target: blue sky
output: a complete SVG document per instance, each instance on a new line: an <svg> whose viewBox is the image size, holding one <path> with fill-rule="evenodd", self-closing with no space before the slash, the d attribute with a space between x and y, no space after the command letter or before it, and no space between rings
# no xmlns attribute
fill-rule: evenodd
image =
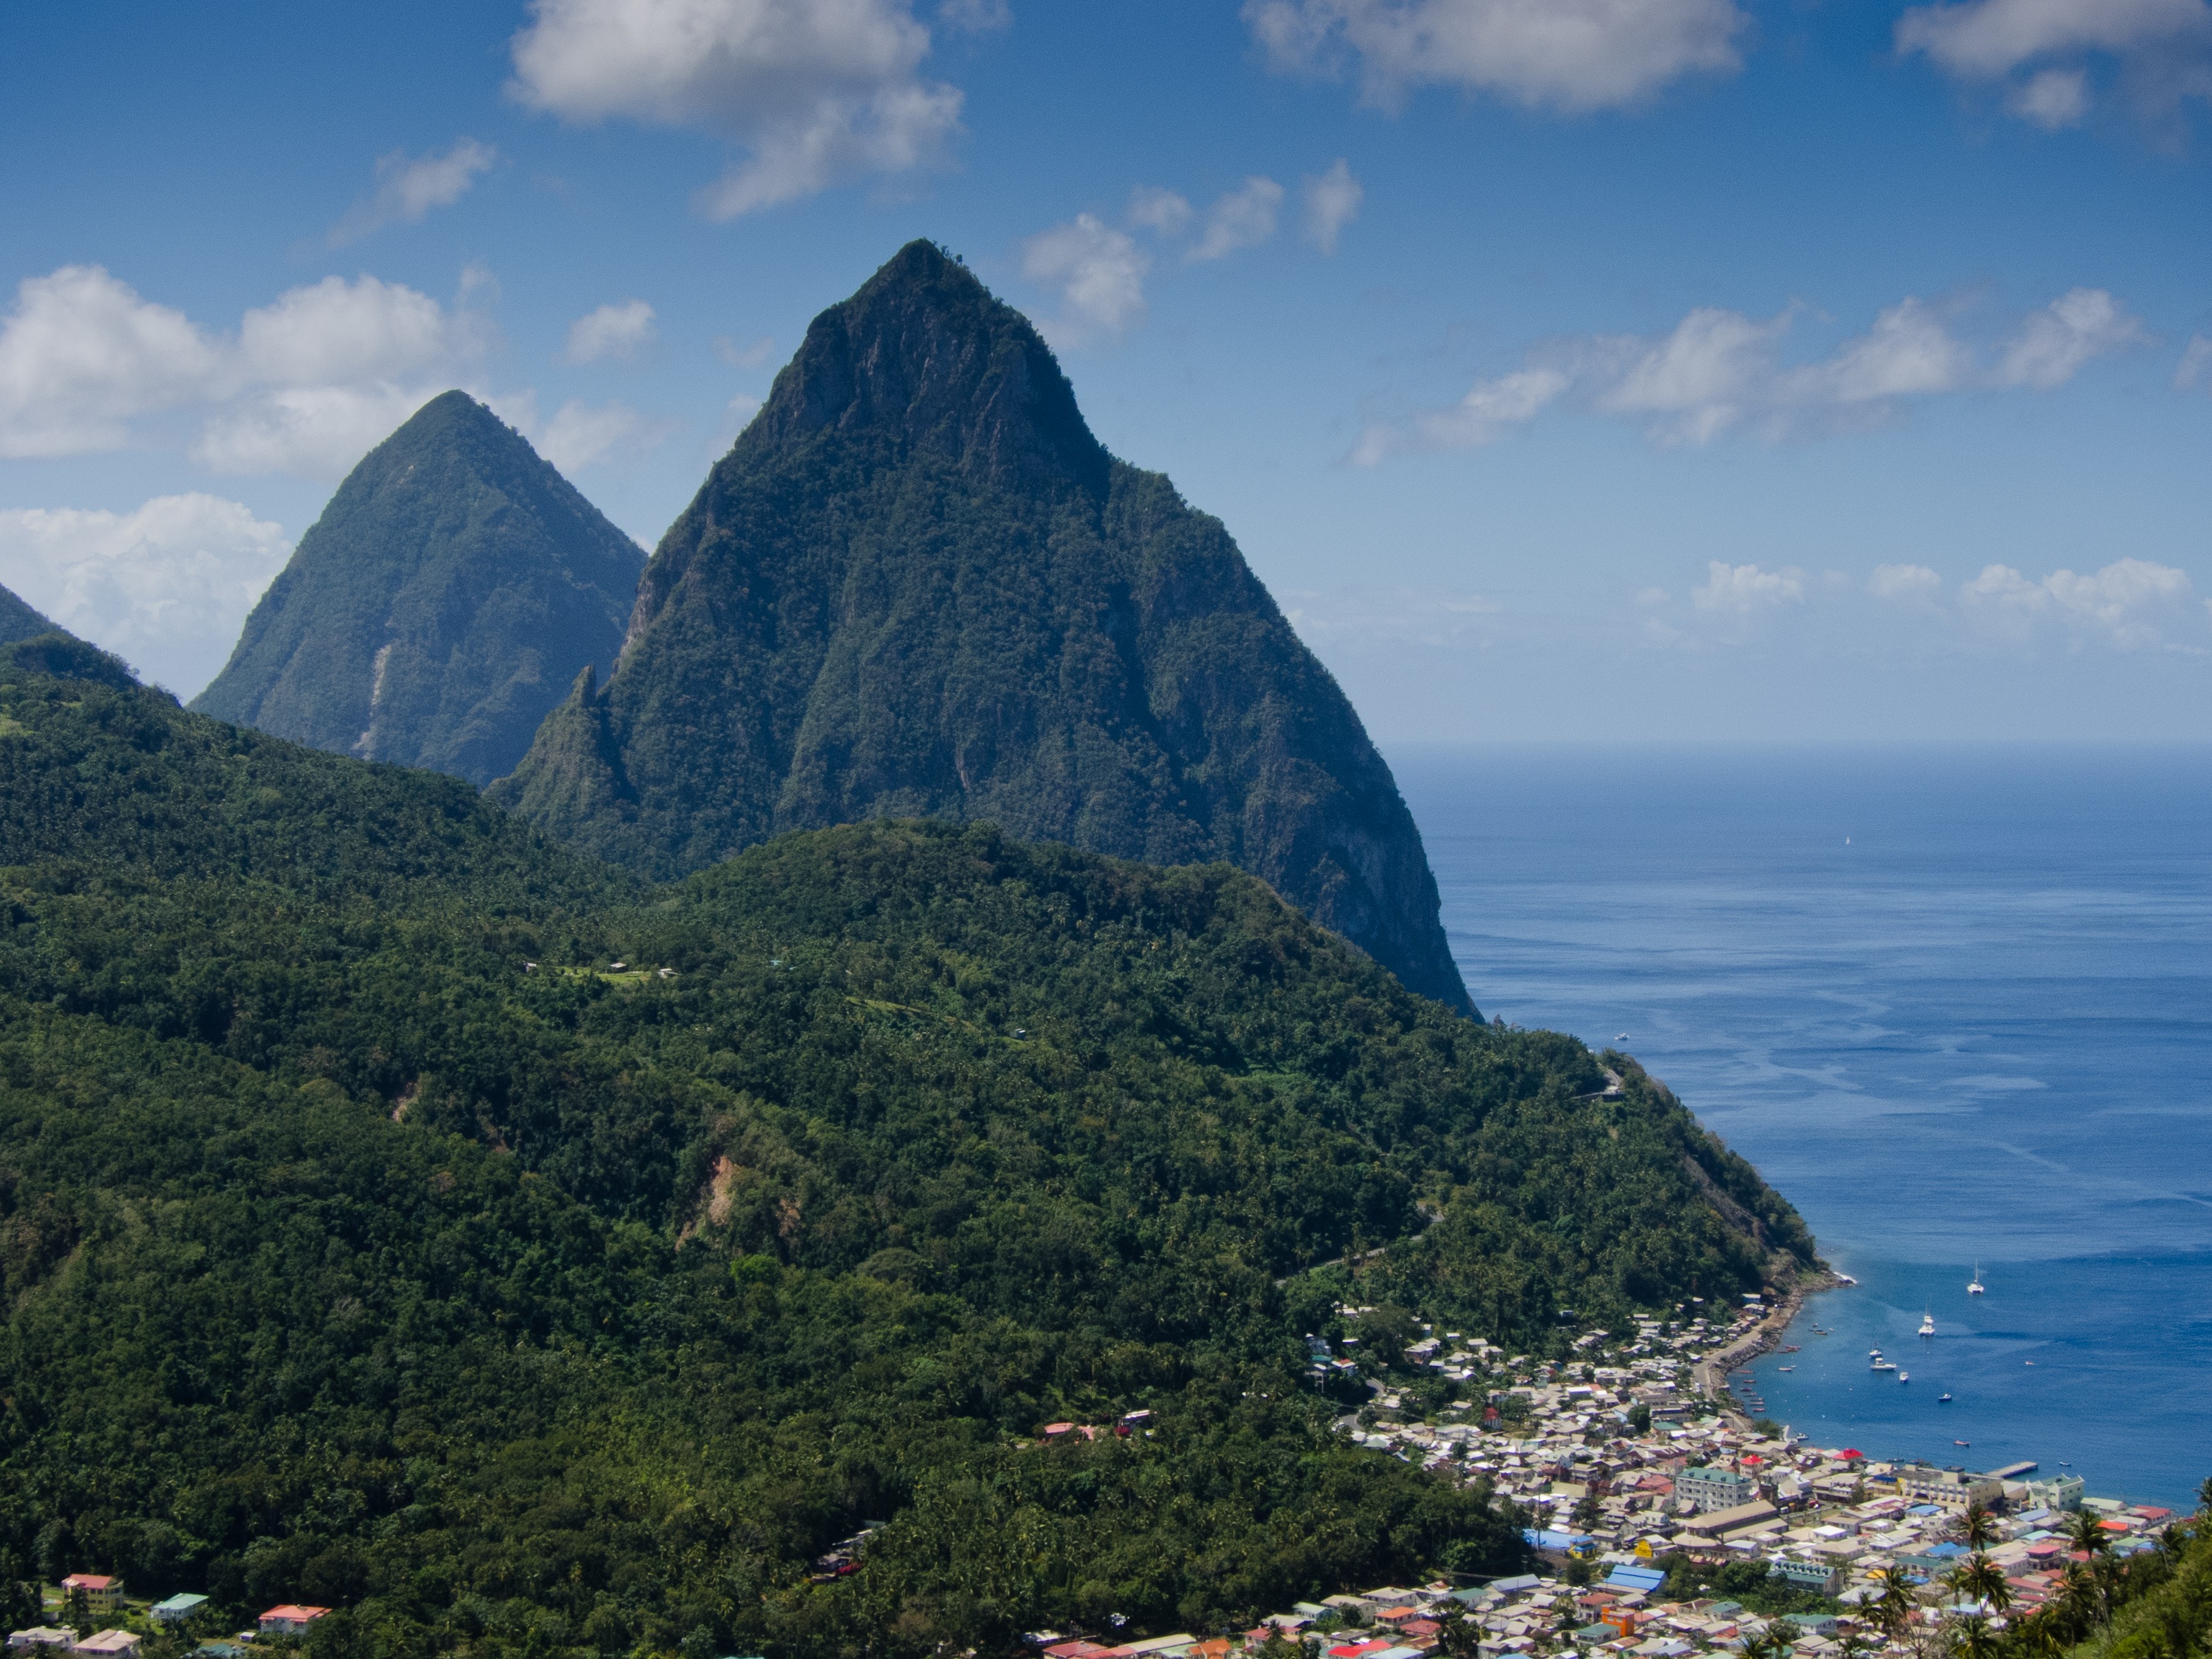
<svg viewBox="0 0 2212 1659"><path fill-rule="evenodd" d="M351 463L430 393L459 384L485 398L647 545L678 512L817 313L916 234L940 240L1047 330L1101 438L1220 517L1387 745L1473 738L2212 738L2212 7L2204 0L1966 0L1933 5L1729 0L1268 0L1047 6L1034 0L452 0L436 6L16 9L0 40L0 580L187 695L219 667L246 610Z"/></svg>

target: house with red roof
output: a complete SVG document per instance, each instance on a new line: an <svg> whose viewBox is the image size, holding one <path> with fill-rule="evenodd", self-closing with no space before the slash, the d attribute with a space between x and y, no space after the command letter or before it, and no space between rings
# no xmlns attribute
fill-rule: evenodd
<svg viewBox="0 0 2212 1659"><path fill-rule="evenodd" d="M304 1633L309 1625L329 1613L331 1609L323 1607L293 1604L284 1604L271 1608L259 1616L258 1622L259 1631L262 1635L293 1635Z"/></svg>

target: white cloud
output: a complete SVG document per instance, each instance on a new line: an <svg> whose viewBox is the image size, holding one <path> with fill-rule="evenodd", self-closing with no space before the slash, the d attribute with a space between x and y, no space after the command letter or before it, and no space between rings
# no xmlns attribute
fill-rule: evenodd
<svg viewBox="0 0 2212 1659"><path fill-rule="evenodd" d="M2065 384L2091 359L2145 340L2139 321L2127 314L2106 290L2075 288L2027 317L2008 347L1997 374L2002 384L2048 390Z"/></svg>
<svg viewBox="0 0 2212 1659"><path fill-rule="evenodd" d="M1879 599L1917 606L1932 603L1942 589L1942 580L1936 572L1923 565L1903 563L1887 563L1876 566L1866 584L1868 592Z"/></svg>
<svg viewBox="0 0 2212 1659"><path fill-rule="evenodd" d="M340 471L428 398L451 385L482 348L480 319L408 288L365 276L349 283L335 276L292 289L244 315L234 337L215 336L175 310L149 302L102 268L75 265L20 284L16 305L0 328L0 455L45 457L114 449L133 441L132 417L195 405L204 411L195 456L220 471L291 470L324 477Z"/></svg>
<svg viewBox="0 0 2212 1659"><path fill-rule="evenodd" d="M325 481L337 479L444 387L429 384L276 387L242 398L210 413L191 447L192 458L212 471L228 476L284 472Z"/></svg>
<svg viewBox="0 0 2212 1659"><path fill-rule="evenodd" d="M489 169L498 158L495 149L464 137L445 153L410 158L402 150L379 158L375 168L379 185L374 194L358 202L333 227L326 240L333 247L356 240L391 223L420 222L432 209L451 205L466 193L478 176Z"/></svg>
<svg viewBox="0 0 2212 1659"><path fill-rule="evenodd" d="M1916 298L1910 297L1881 313L1869 332L1846 343L1826 362L1790 374L1784 381L1784 400L1812 404L1856 404L1910 396L1926 396L1956 390L1966 383L1972 374L1972 356L1931 309Z"/></svg>
<svg viewBox="0 0 2212 1659"><path fill-rule="evenodd" d="M1247 0L1243 15L1277 70L1336 76L1356 58L1364 99L1389 108L1398 106L1412 88L1436 84L1498 95L1523 105L1577 112L1636 104L1686 75L1733 72L1741 63L1735 42L1750 20L1731 0Z"/></svg>
<svg viewBox="0 0 2212 1659"><path fill-rule="evenodd" d="M1555 369L1531 368L1478 383L1458 404L1420 415L1410 433L1385 424L1371 425L1364 431L1350 458L1355 465L1376 465L1392 451L1403 448L1473 449L1492 443L1528 422L1570 387L1571 377Z"/></svg>
<svg viewBox="0 0 2212 1659"><path fill-rule="evenodd" d="M619 445L651 439L645 422L635 409L617 401L595 410L573 399L563 405L533 438L534 446L546 460L567 475L601 460Z"/></svg>
<svg viewBox="0 0 2212 1659"><path fill-rule="evenodd" d="M2171 107L2179 98L2212 96L2212 7L2203 0L1966 0L1907 9L1896 24L1895 42L1901 54L1920 53L1959 80L1999 84L2026 70L2027 77L2010 87L2006 102L2014 112L2048 129L2075 125L2086 116L2093 99L2086 64L2094 59L2111 60L2140 105L2151 108Z"/></svg>
<svg viewBox="0 0 2212 1659"><path fill-rule="evenodd" d="M532 21L513 39L514 95L528 106L583 124L614 118L708 131L734 141L749 153L697 198L707 216L721 220L805 196L865 174L902 174L933 162L958 125L963 94L955 87L921 80L916 73L931 45L928 29L913 17L909 0L532 0Z"/></svg>
<svg viewBox="0 0 2212 1659"><path fill-rule="evenodd" d="M1966 613L1988 631L2014 639L2029 639L2044 623L2057 623L2080 636L2100 637L2124 650L2154 649L2169 646L2161 622L2194 611L2191 581L2181 569L2127 556L2087 575L2060 568L2037 582L2007 564L1992 564L1959 590Z"/></svg>
<svg viewBox="0 0 2212 1659"><path fill-rule="evenodd" d="M652 305L641 300L632 299L621 303L603 305L572 323L568 331L564 356L569 363L580 364L609 358L629 359L654 336L655 313Z"/></svg>
<svg viewBox="0 0 2212 1659"><path fill-rule="evenodd" d="M128 441L128 417L204 397L225 374L224 351L180 312L144 301L131 288L98 266L73 265L19 283L15 305L0 327L0 456L46 458L118 447Z"/></svg>
<svg viewBox="0 0 2212 1659"><path fill-rule="evenodd" d="M1305 209L1304 234L1325 254L1334 254L1343 228L1357 217L1364 201L1364 186L1352 173L1346 159L1339 158L1325 173L1308 176L1302 184Z"/></svg>
<svg viewBox="0 0 2212 1659"><path fill-rule="evenodd" d="M196 493L155 498L130 513L65 508L0 511L0 580L59 624L132 662L143 677L186 696L195 693L222 667L252 606L292 550L278 524L258 520L240 502Z"/></svg>
<svg viewBox="0 0 2212 1659"><path fill-rule="evenodd" d="M1055 289L1073 314L1073 321L1056 326L1061 339L1078 343L1090 329L1116 331L1143 315L1143 282L1150 269L1150 256L1127 234L1107 225L1087 212L1033 236L1024 245L1023 271L1027 279Z"/></svg>
<svg viewBox="0 0 2212 1659"><path fill-rule="evenodd" d="M1008 27L1013 21L1008 0L942 0L937 9L938 20L945 28L970 33L984 33Z"/></svg>
<svg viewBox="0 0 2212 1659"><path fill-rule="evenodd" d="M364 276L349 283L336 276L287 291L270 305L246 312L240 328L237 356L241 379L247 383L299 387L387 380L441 370L475 355L478 343L474 319L410 289Z"/></svg>
<svg viewBox="0 0 2212 1659"><path fill-rule="evenodd" d="M1784 347L1805 312L1795 305L1765 319L1723 307L1695 308L1665 334L1648 337L1589 335L1548 341L1529 350L1520 370L1480 381L1459 404L1366 428L1350 454L1354 464L1372 464L1389 453L1413 448L1478 448L1553 406L1570 406L1639 421L1652 441L1701 446L1738 427L1775 437L1845 430L1887 418L1909 400L1982 389L2050 391L2065 384L2087 361L2144 338L2139 324L2105 290L2076 289L2020 320L1992 368L1984 368L1935 307L1911 296L1881 312L1868 330L1810 362L1786 362ZM2187 384L2212 358L2209 346L2202 359L2185 359L2179 384Z"/></svg>
<svg viewBox="0 0 2212 1659"><path fill-rule="evenodd" d="M2212 337L2199 334L2192 336L2177 368L2172 383L2175 389L2182 391L2192 390L2207 380L2209 371L2212 371Z"/></svg>
<svg viewBox="0 0 2212 1659"><path fill-rule="evenodd" d="M1269 178L1252 174L1237 190L1223 194L1206 210L1199 240L1185 255L1189 262L1217 261L1235 252L1263 244L1275 234L1279 210L1285 195L1282 186Z"/></svg>
<svg viewBox="0 0 2212 1659"><path fill-rule="evenodd" d="M1756 564L1733 565L1720 560L1709 561L1707 582L1692 589L1692 600L1698 610L1743 616L1782 605L1802 603L1805 596L1804 572L1790 567L1770 573Z"/></svg>
<svg viewBox="0 0 2212 1659"><path fill-rule="evenodd" d="M1140 186L1132 191L1127 216L1128 222L1168 235L1177 234L1191 222L1194 211L1189 201L1179 193L1161 187Z"/></svg>
<svg viewBox="0 0 2212 1659"><path fill-rule="evenodd" d="M1734 311L1705 307L1691 312L1669 334L1655 341L1616 340L1599 343L1598 359L1620 355L1627 360L1595 398L1602 411L1658 416L1652 431L1673 441L1704 443L1738 420L1773 381L1780 340L1790 326L1790 313L1762 323Z"/></svg>
<svg viewBox="0 0 2212 1659"><path fill-rule="evenodd" d="M2080 125L2086 118L2091 101L2087 72L2081 70L2051 69L2038 72L2014 88L2007 96L2007 107L2014 113L2051 131Z"/></svg>

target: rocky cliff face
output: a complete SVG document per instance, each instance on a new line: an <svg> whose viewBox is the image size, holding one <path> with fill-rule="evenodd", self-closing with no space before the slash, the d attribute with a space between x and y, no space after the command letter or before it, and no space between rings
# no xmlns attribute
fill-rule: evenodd
<svg viewBox="0 0 2212 1659"><path fill-rule="evenodd" d="M991 819L1013 834L1162 864L1220 859L1249 870L1426 994L1472 1012L1437 919L1437 895L1416 829L1386 767L1335 682L1299 641L1219 522L1187 506L1165 477L1114 460L1089 432L1056 362L1029 324L929 243L906 247L850 300L819 316L764 407L653 554L612 677L584 674L495 797L554 834L660 876L695 870L782 830L890 816Z"/></svg>
<svg viewBox="0 0 2212 1659"><path fill-rule="evenodd" d="M191 706L197 711L334 751L445 771L481 785L511 771L582 666L613 663L644 561L641 551L489 410L457 391L430 402L353 470L250 617L229 664Z"/></svg>

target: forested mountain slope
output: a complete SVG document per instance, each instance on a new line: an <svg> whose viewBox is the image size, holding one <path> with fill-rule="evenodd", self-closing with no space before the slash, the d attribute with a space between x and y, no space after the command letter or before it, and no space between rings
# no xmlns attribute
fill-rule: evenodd
<svg viewBox="0 0 2212 1659"><path fill-rule="evenodd" d="M10 590L0 586L0 645L55 630L55 625Z"/></svg>
<svg viewBox="0 0 2212 1659"><path fill-rule="evenodd" d="M1424 999L1225 865L1154 870L951 823L878 823L783 837L678 885L652 890L547 846L450 780L322 755L184 713L156 691L0 665L0 1570L119 1568L139 1592L205 1588L232 1608L300 1597L347 1609L314 1639L327 1652L927 1654L945 1644L1002 1653L1020 1629L1127 1614L1137 1629L1215 1626L1354 1581L1514 1565L1518 1535L1483 1497L1336 1438L1297 1373L1337 1281L1298 1268L1416 1232L1423 1203L1480 1224L1421 1264L1512 1341L1559 1342L1556 1310L1747 1289L1811 1247L1794 1212L1638 1073L1620 1102L1589 1101L1597 1067L1571 1039L1485 1029ZM1153 1437L1023 1449L1042 1421L1101 1421L1140 1405L1156 1412ZM859 1575L811 1584L809 1558L867 1520L888 1521Z"/></svg>
<svg viewBox="0 0 2212 1659"><path fill-rule="evenodd" d="M432 400L355 467L249 617L228 664L192 703L196 710L327 750L448 772L480 786L510 771L578 672L589 664L611 667L644 561L641 550L489 410L457 390Z"/></svg>
<svg viewBox="0 0 2212 1659"><path fill-rule="evenodd" d="M763 408L654 552L612 678L584 678L495 796L554 836L659 877L679 876L782 831L887 817L994 820L1012 834L1164 865L1218 858L1251 872L1425 994L1473 1012L1437 918L1437 894L1413 820L1347 699L1294 634L1219 522L1188 507L1165 477L1115 461L1089 432L1058 364L1030 324L928 242L915 242L813 325Z"/></svg>

